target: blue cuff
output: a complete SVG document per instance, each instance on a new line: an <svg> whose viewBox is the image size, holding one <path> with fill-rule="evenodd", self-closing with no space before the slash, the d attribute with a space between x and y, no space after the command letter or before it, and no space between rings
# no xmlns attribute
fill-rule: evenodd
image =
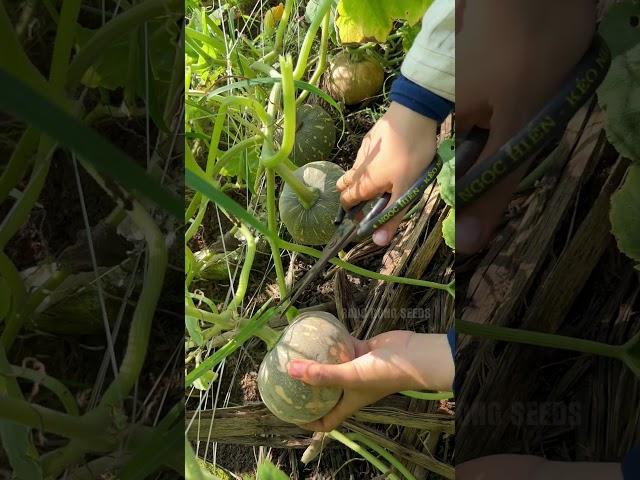
<svg viewBox="0 0 640 480"><path fill-rule="evenodd" d="M640 479L640 444L631 449L624 458L622 464L622 471L624 480L631 480Z"/></svg>
<svg viewBox="0 0 640 480"><path fill-rule="evenodd" d="M455 328L451 328L447 333L448 342L451 349L452 355L455 360L456 348L456 332Z"/></svg>
<svg viewBox="0 0 640 480"><path fill-rule="evenodd" d="M393 83L390 93L390 100L399 103L412 110L422 115L435 120L438 124L442 123L454 108L454 103L435 94L401 75L399 75Z"/></svg>
<svg viewBox="0 0 640 480"><path fill-rule="evenodd" d="M456 345L456 341L457 337L455 328L451 328L447 333L447 337L451 351L452 356L454 360L454 364L455 366ZM454 394L458 390L457 385L456 377L454 375L454 380L452 388Z"/></svg>

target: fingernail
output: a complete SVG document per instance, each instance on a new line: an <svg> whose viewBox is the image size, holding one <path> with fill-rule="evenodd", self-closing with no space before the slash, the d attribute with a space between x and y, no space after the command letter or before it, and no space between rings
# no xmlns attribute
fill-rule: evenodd
<svg viewBox="0 0 640 480"><path fill-rule="evenodd" d="M299 378L303 377L306 368L304 362L294 360L289 363L288 370L288 372L291 377Z"/></svg>
<svg viewBox="0 0 640 480"><path fill-rule="evenodd" d="M373 238L374 243L380 246L386 246L388 242L389 238L389 234L385 231L383 230L379 230L375 232L374 231Z"/></svg>

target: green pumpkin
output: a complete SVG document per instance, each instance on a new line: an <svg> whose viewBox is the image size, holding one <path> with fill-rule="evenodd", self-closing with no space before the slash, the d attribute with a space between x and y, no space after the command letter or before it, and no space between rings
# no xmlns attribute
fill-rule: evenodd
<svg viewBox="0 0 640 480"><path fill-rule="evenodd" d="M294 174L308 186L318 189L319 196L315 203L308 209L301 204L298 197L286 183L283 188L279 200L279 207L280 217L293 239L300 243L308 245L323 245L329 242L336 229L334 222L340 203L340 196L336 189L337 180L345 173L338 165L324 161L310 163L297 169Z"/></svg>
<svg viewBox="0 0 640 480"><path fill-rule="evenodd" d="M275 416L284 421L297 424L302 424L314 421L326 415L338 402L342 395L342 388L312 386L288 376L288 363L294 359L310 359L323 363L336 364L352 361L355 357L354 347L347 330L336 317L326 312L312 311L298 315L284 331L276 346L265 356L258 372L258 388L263 401L267 407Z"/></svg>
<svg viewBox="0 0 640 480"><path fill-rule="evenodd" d="M292 153L292 160L296 165L301 166L316 161L322 161L328 158L336 142L336 129L333 119L321 106L305 104L296 109L296 133L294 147Z"/></svg>

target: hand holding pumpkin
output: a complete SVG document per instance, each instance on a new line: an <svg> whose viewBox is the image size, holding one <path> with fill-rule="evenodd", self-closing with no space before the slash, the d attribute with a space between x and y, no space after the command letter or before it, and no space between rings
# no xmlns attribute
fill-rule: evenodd
<svg viewBox="0 0 640 480"><path fill-rule="evenodd" d="M390 331L377 336L369 340L359 340L351 336L356 356L353 361L335 365L323 364L308 360L292 360L287 367L290 376L311 385L341 387L344 393L337 405L326 415L320 419L301 426L312 431L331 431L357 410L393 393L406 390L451 390L454 374L454 366L453 359L446 335L430 334L422 334L406 331Z"/></svg>
<svg viewBox="0 0 640 480"><path fill-rule="evenodd" d="M376 123L363 140L353 167L338 180L336 187L341 193L340 199L345 210L361 202L370 200L386 192L391 193L390 203L399 198L415 181L433 159L436 151L436 131L437 125L435 121L419 114L396 102L392 102L388 110ZM376 244L383 246L388 244L403 218L401 213L391 220L373 234L373 239Z"/></svg>

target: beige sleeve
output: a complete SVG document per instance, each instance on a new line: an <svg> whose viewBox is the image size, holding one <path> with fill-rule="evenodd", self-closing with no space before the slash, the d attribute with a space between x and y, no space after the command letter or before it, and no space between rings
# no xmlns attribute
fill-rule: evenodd
<svg viewBox="0 0 640 480"><path fill-rule="evenodd" d="M451 101L455 101L455 0L434 0L423 17L421 28L401 67L401 72L403 76L434 93Z"/></svg>

